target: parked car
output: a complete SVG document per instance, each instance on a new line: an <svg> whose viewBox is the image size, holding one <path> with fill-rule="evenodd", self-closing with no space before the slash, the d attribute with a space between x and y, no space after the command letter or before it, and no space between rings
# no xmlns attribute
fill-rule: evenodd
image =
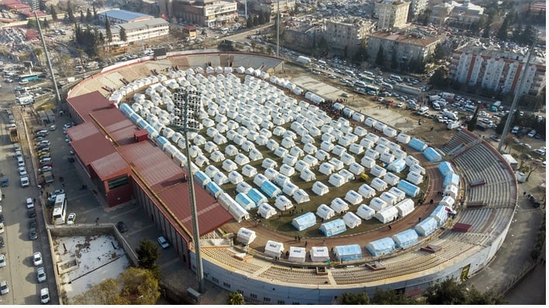
<svg viewBox="0 0 549 308"><path fill-rule="evenodd" d="M36 272L38 282L42 282L46 281L46 274L44 268L45 267L39 267Z"/></svg>
<svg viewBox="0 0 549 308"><path fill-rule="evenodd" d="M168 241L162 236L158 237L158 242L163 249L166 249L171 246L170 245Z"/></svg>
<svg viewBox="0 0 549 308"><path fill-rule="evenodd" d="M42 257L41 252L35 252L33 255L33 262L34 266L38 266L43 264L43 260Z"/></svg>
<svg viewBox="0 0 549 308"><path fill-rule="evenodd" d="M18 167L18 171L20 176L25 176L27 175L27 171L26 171L25 167Z"/></svg>
<svg viewBox="0 0 549 308"><path fill-rule="evenodd" d="M0 282L0 293L1 295L5 295L9 293L9 289L8 282L5 280Z"/></svg>
<svg viewBox="0 0 549 308"><path fill-rule="evenodd" d="M28 218L32 218L36 217L36 212L34 208L30 209L28 209L27 212L27 216Z"/></svg>
<svg viewBox="0 0 549 308"><path fill-rule="evenodd" d="M3 267L5 267L7 264L6 258L5 254L0 254L0 268Z"/></svg>
<svg viewBox="0 0 549 308"><path fill-rule="evenodd" d="M68 216L67 220L67 224L71 225L74 224L75 224L76 218L76 214L74 213L70 213Z"/></svg>
<svg viewBox="0 0 549 308"><path fill-rule="evenodd" d="M27 198L26 201L26 205L27 209L33 209L34 207L33 199L31 198Z"/></svg>
<svg viewBox="0 0 549 308"><path fill-rule="evenodd" d="M50 299L49 290L48 288L42 288L40 294L41 303L44 304L49 303Z"/></svg>
<svg viewBox="0 0 549 308"><path fill-rule="evenodd" d="M116 226L120 233L124 233L128 231L126 224L122 221L118 221L120 222L117 222Z"/></svg>
<svg viewBox="0 0 549 308"><path fill-rule="evenodd" d="M26 176L24 176L20 178L21 182L21 186L24 187L28 187L30 185L29 180L30 179Z"/></svg>

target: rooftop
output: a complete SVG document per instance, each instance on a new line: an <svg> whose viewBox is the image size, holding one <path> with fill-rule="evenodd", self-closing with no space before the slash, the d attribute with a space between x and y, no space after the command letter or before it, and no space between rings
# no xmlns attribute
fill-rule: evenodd
<svg viewBox="0 0 549 308"><path fill-rule="evenodd" d="M99 13L97 14L100 15L105 15L111 18L113 18L126 21L126 22L130 22L138 20L146 19L150 19L154 18L151 15L135 12L123 10L110 10Z"/></svg>
<svg viewBox="0 0 549 308"><path fill-rule="evenodd" d="M369 34L370 37L383 39L386 40L396 41L400 43L405 43L413 45L428 46L440 40L436 37L419 35L414 34L398 33L387 31L378 31L373 33Z"/></svg>

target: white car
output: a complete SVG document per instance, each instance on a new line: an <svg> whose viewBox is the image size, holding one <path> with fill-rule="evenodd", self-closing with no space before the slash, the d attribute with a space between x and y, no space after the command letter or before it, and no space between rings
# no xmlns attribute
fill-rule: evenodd
<svg viewBox="0 0 549 308"><path fill-rule="evenodd" d="M27 209L31 209L34 208L34 204L32 198L27 198L26 201L26 205Z"/></svg>
<svg viewBox="0 0 549 308"><path fill-rule="evenodd" d="M9 287L7 281L6 282L5 280L0 282L0 293L1 295L5 295L9 293Z"/></svg>
<svg viewBox="0 0 549 308"><path fill-rule="evenodd" d="M7 264L6 258L5 254L0 254L0 268L3 267L5 267Z"/></svg>
<svg viewBox="0 0 549 308"><path fill-rule="evenodd" d="M68 216L67 220L67 224L71 225L74 224L75 224L76 218L76 214L74 213L70 213Z"/></svg>
<svg viewBox="0 0 549 308"><path fill-rule="evenodd" d="M25 167L18 167L18 171L20 175L21 176L25 176L27 175L27 171L26 171Z"/></svg>
<svg viewBox="0 0 549 308"><path fill-rule="evenodd" d="M49 302L50 300L49 289L47 288L42 288L40 294L41 303L45 304Z"/></svg>
<svg viewBox="0 0 549 308"><path fill-rule="evenodd" d="M34 266L37 266L42 265L43 261L42 257L41 252L35 252L33 255L33 260Z"/></svg>
<svg viewBox="0 0 549 308"><path fill-rule="evenodd" d="M36 272L38 282L42 282L46 281L46 275L44 267L39 267Z"/></svg>
<svg viewBox="0 0 549 308"><path fill-rule="evenodd" d="M29 178L26 176L24 176L20 178L21 180L21 186L24 187L28 187L30 185Z"/></svg>
<svg viewBox="0 0 549 308"><path fill-rule="evenodd" d="M165 249L169 247L170 245L166 239L162 236L161 235L158 239L158 242L163 249Z"/></svg>

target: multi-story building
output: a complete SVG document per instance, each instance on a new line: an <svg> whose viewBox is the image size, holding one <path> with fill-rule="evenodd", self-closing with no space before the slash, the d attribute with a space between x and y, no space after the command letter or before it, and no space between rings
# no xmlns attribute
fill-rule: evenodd
<svg viewBox="0 0 549 308"><path fill-rule="evenodd" d="M181 1L177 1L173 2L173 7L174 17L181 18L187 22L211 28L219 27L234 22L237 17L238 19L237 7L237 3L232 1L214 0L185 0Z"/></svg>
<svg viewBox="0 0 549 308"><path fill-rule="evenodd" d="M384 0L375 3L374 14L378 19L377 29L381 30L397 28L401 28L405 26L408 16L408 11L410 6L410 2L406 2L397 0Z"/></svg>
<svg viewBox="0 0 549 308"><path fill-rule="evenodd" d="M372 33L375 27L375 23L361 18L352 18L340 19L333 18L325 20L325 28L324 36L330 45L332 54L342 55L351 56L355 53L367 37L368 34Z"/></svg>
<svg viewBox="0 0 549 308"><path fill-rule="evenodd" d="M255 7L259 7L260 10L264 12L268 12L272 15L276 15L280 8L281 16L284 16L295 9L296 4L295 0L256 0Z"/></svg>
<svg viewBox="0 0 549 308"><path fill-rule="evenodd" d="M152 19L139 21L126 23L116 24L111 27L112 40L109 44L110 47L119 47L126 46L130 43L137 42L145 42L150 39L161 37L169 34L169 22L161 18L154 18ZM124 29L126 36L126 41L121 40L120 35L121 29ZM106 35L106 30L102 29L103 34Z"/></svg>
<svg viewBox="0 0 549 308"><path fill-rule="evenodd" d="M423 11L427 8L428 1L426 0L412 0L410 6L409 10L410 10L414 18L416 17Z"/></svg>
<svg viewBox="0 0 549 308"><path fill-rule="evenodd" d="M479 21L482 16L483 16L484 8L478 5L473 4L468 1L461 3L454 1L450 1L435 5L431 7L432 12L429 17L430 22L436 25L448 24L452 26L467 28L472 24Z"/></svg>
<svg viewBox="0 0 549 308"><path fill-rule="evenodd" d="M413 59L425 61L431 56L434 51L437 44L440 40L438 37L430 36L410 31L404 31L397 33L386 31L380 31L369 34L367 47L369 58L373 62L376 58L381 45L382 49L383 47L385 59L388 61L392 59L393 53L396 53L396 58L399 64L404 63Z"/></svg>
<svg viewBox="0 0 549 308"><path fill-rule="evenodd" d="M453 52L450 70L450 78L462 84L471 86L475 86L500 92L514 94L518 89L521 81L521 75L525 67L527 55L527 48L523 48L515 50L503 49L498 46L484 46L477 42L464 45ZM536 51L526 71L524 87L520 90L521 94L539 95L545 87L546 81L546 65L544 55L540 52Z"/></svg>

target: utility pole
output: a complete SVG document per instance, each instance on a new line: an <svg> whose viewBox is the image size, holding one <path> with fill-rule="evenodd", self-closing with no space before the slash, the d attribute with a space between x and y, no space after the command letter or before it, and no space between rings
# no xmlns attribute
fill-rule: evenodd
<svg viewBox="0 0 549 308"><path fill-rule="evenodd" d="M277 0L277 30L276 28L277 34L277 39L276 52L276 56L279 57L279 50L280 28L280 0Z"/></svg>
<svg viewBox="0 0 549 308"><path fill-rule="evenodd" d="M38 5L38 0L33 0L32 5L39 33L47 63L48 67L52 80L54 89L56 96L56 107L58 112L62 110L62 103L57 83L55 74L54 73L49 54L43 34L41 28L40 22L37 15Z"/></svg>

